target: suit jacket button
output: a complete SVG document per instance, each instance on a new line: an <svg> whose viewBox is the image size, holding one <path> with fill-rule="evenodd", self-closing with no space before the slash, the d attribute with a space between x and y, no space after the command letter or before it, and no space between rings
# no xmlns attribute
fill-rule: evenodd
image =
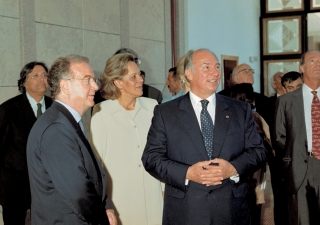
<svg viewBox="0 0 320 225"><path fill-rule="evenodd" d="M309 161L305 160L303 161L306 163Z"/></svg>
<svg viewBox="0 0 320 225"><path fill-rule="evenodd" d="M214 192L211 190L207 193L212 194Z"/></svg>

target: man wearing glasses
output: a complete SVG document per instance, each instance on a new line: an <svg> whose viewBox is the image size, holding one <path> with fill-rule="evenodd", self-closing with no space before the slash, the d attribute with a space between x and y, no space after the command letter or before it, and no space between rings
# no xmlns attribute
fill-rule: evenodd
<svg viewBox="0 0 320 225"><path fill-rule="evenodd" d="M31 224L96 224L103 225L107 224L116 225L117 221L111 205L106 195L106 175L90 146L84 134L84 130L81 118L85 111L94 105L94 94L98 88L93 71L89 64L88 58L77 55L70 55L56 59L49 72L48 77L51 93L55 100L50 108L35 124L31 130L27 145L27 156L32 200L31 209Z"/></svg>
<svg viewBox="0 0 320 225"><path fill-rule="evenodd" d="M44 95L47 89L47 75L48 69L44 63L35 61L29 63L24 66L20 73L20 78L18 81L18 87L21 94L8 100L0 105L0 203L3 208L3 219L5 224L14 224L16 225L25 224L26 213L31 204L31 198L27 168L26 149L28 135L33 125L37 119L52 103L52 99Z"/></svg>
<svg viewBox="0 0 320 225"><path fill-rule="evenodd" d="M232 79L234 84L249 83L252 85L254 84L254 70L247 64L241 64L239 65L233 69L232 75ZM255 92L254 93L255 103L256 108L252 110L254 110L257 112L268 122L271 115L268 114L270 114L268 108L268 99L265 95Z"/></svg>

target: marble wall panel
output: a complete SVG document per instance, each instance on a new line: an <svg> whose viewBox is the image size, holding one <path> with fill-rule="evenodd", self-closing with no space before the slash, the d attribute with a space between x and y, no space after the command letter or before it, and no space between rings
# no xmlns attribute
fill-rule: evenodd
<svg viewBox="0 0 320 225"><path fill-rule="evenodd" d="M165 30L164 7L164 1L162 0L142 1L144 0L129 0L129 19L130 17L129 23L130 37L133 37L161 41L165 41Z"/></svg>
<svg viewBox="0 0 320 225"><path fill-rule="evenodd" d="M15 87L0 87L0 104L1 104L7 100L21 93L19 92L17 84L16 85Z"/></svg>
<svg viewBox="0 0 320 225"><path fill-rule="evenodd" d="M78 28L82 28L83 13L82 8L82 1L78 0L40 0L35 0L35 21L43 23L53 24L63 26Z"/></svg>
<svg viewBox="0 0 320 225"><path fill-rule="evenodd" d="M165 43L161 42L141 39L131 38L130 41L130 47L137 52L141 61L140 68L146 72L146 83L151 85L156 84L164 85L167 73L166 71L170 68L165 68Z"/></svg>
<svg viewBox="0 0 320 225"><path fill-rule="evenodd" d="M6 16L10 17L19 18L19 0L0 0L0 15L2 16Z"/></svg>
<svg viewBox="0 0 320 225"><path fill-rule="evenodd" d="M118 35L108 34L99 32L85 31L84 32L84 55L90 59L90 64L92 67L94 71L96 77L100 77L100 76L103 71L104 70L107 59L111 57L120 47L121 45L120 40L120 36Z"/></svg>
<svg viewBox="0 0 320 225"><path fill-rule="evenodd" d="M1 56L0 65L1 70L0 77L0 86L16 86L19 76L21 68L21 57L20 42L20 38L19 19L12 18L6 17L0 17L0 52Z"/></svg>
<svg viewBox="0 0 320 225"><path fill-rule="evenodd" d="M98 31L110 33L115 34L120 34L120 0L94 0L96 1L88 0L83 0L83 25L84 29L94 31Z"/></svg>
<svg viewBox="0 0 320 225"><path fill-rule="evenodd" d="M36 51L37 56L37 60L44 61L50 67L54 60L61 56L72 54L78 54L83 55L83 31L79 29L58 26L52 25L36 23L36 39L37 47Z"/></svg>

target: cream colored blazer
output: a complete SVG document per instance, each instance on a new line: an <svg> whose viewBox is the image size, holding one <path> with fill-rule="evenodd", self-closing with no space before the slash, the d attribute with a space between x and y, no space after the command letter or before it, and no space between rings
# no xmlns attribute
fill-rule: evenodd
<svg viewBox="0 0 320 225"><path fill-rule="evenodd" d="M119 104L118 100L106 100L94 106L91 122L91 132L90 139L92 146L105 168L108 176L108 182L107 193L109 198L113 203L116 214L123 225L131 224L148 225L161 224L162 219L163 201L160 182L147 173L142 165L141 158L146 142L147 136L153 115L153 110L157 102L149 98L141 97L137 99L134 111L127 111Z"/></svg>

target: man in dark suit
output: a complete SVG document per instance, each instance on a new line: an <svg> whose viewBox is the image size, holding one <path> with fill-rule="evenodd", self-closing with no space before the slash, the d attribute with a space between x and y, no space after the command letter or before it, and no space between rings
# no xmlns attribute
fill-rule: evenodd
<svg viewBox="0 0 320 225"><path fill-rule="evenodd" d="M190 92L183 96L166 103L156 106L145 149L142 158L145 169L153 176L165 182L163 224L186 225L200 224L206 225L250 224L246 184L242 179L247 173L255 171L265 159L266 151L254 124L249 104L216 94L215 93L220 81L220 65L216 56L207 49L200 49L195 51L188 51L185 60L185 74L190 83Z"/></svg>
<svg viewBox="0 0 320 225"><path fill-rule="evenodd" d="M273 147L276 152L276 157L281 158L281 175L286 189L287 195L288 218L290 225L307 224L320 224L320 172L320 155L319 144L320 108L319 104L320 78L320 51L308 51L302 55L300 63L300 71L302 72L304 83L300 89L286 94L278 98L276 105L273 138L272 136Z"/></svg>
<svg viewBox="0 0 320 225"><path fill-rule="evenodd" d="M37 119L52 103L52 99L44 95L47 89L47 75L48 69L44 63L35 61L29 63L24 66L20 73L20 78L18 81L19 90L22 94L12 98L0 105L0 203L3 207L3 218L6 225L12 224L16 225L25 224L26 212L30 208L31 202L31 198L28 175L27 169L26 148L28 135L33 125Z"/></svg>
<svg viewBox="0 0 320 225"><path fill-rule="evenodd" d="M143 93L142 97L146 97L154 99L158 102L159 105L162 101L162 92L157 89L151 86L144 83L145 81L145 72L142 70L140 70L141 74L141 76L143 79Z"/></svg>
<svg viewBox="0 0 320 225"><path fill-rule="evenodd" d="M30 133L27 145L27 158L32 200L31 209L31 224L38 224L110 224L116 224L116 219L110 203L106 195L106 175L99 162L96 158L83 132L84 128L81 119L81 115L94 104L94 94L98 87L92 70L89 64L88 58L77 55L71 55L58 58L53 64L49 72L48 81L51 89L51 93L55 100L51 107L37 120Z"/></svg>
<svg viewBox="0 0 320 225"><path fill-rule="evenodd" d="M268 162L271 178L271 182L273 194L274 204L274 221L275 225L283 225L287 224L286 219L287 221L286 210L286 204L285 197L286 193L283 187L282 180L280 174L280 166L281 162L278 157L277 159L273 150L272 154L268 154ZM274 122L274 118L275 104L278 97L286 93L284 88L281 83L281 79L284 73L278 72L273 75L272 80L271 86L272 86L276 93L268 99L269 108L268 113L268 117L266 118L268 125L269 123L270 132L272 132L272 127Z"/></svg>
<svg viewBox="0 0 320 225"><path fill-rule="evenodd" d="M241 64L239 65L233 69L232 75L232 79L234 84L249 83L252 85L254 84L254 78L253 73L254 75L254 70L247 64ZM268 103L268 97L262 94L255 92L254 93L256 111L266 120L267 124L268 123L270 115L269 116Z"/></svg>

